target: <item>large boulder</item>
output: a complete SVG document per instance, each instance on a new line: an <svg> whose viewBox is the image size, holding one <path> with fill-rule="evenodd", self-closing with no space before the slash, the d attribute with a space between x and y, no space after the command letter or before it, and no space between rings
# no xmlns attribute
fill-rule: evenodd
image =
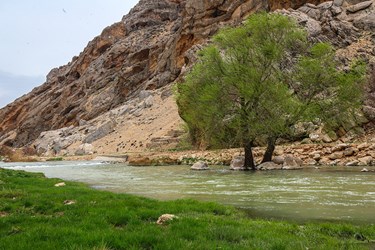
<svg viewBox="0 0 375 250"><path fill-rule="evenodd" d="M272 158L272 162L276 164L281 165L284 163L285 159L285 157L281 156L276 156Z"/></svg>
<svg viewBox="0 0 375 250"><path fill-rule="evenodd" d="M75 154L78 155L89 155L94 153L94 148L92 144L85 143L81 145L80 145L76 151Z"/></svg>
<svg viewBox="0 0 375 250"><path fill-rule="evenodd" d="M265 162L257 166L257 169L260 170L281 170L283 166L284 165L277 164L273 162Z"/></svg>
<svg viewBox="0 0 375 250"><path fill-rule="evenodd" d="M202 161L197 161L199 162L194 163L192 167L191 166L191 170L200 170L198 171L205 170L209 170L208 164L206 162Z"/></svg>
<svg viewBox="0 0 375 250"><path fill-rule="evenodd" d="M302 169L302 160L298 158L293 156L294 155L286 155L285 158L285 160L282 167L283 170L291 170Z"/></svg>
<svg viewBox="0 0 375 250"><path fill-rule="evenodd" d="M358 28L370 31L374 31L375 29L375 13L373 12L367 15L363 16L361 16L354 21L354 26Z"/></svg>
<svg viewBox="0 0 375 250"><path fill-rule="evenodd" d="M245 162L245 156L237 156L233 157L231 162L230 165L230 170L246 170L245 166L244 168Z"/></svg>

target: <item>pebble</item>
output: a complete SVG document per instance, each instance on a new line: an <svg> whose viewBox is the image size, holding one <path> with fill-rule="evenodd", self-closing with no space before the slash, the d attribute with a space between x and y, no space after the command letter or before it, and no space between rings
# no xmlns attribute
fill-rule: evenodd
<svg viewBox="0 0 375 250"><path fill-rule="evenodd" d="M64 203L64 205L72 205L76 203L76 201L72 200L66 200L62 203Z"/></svg>

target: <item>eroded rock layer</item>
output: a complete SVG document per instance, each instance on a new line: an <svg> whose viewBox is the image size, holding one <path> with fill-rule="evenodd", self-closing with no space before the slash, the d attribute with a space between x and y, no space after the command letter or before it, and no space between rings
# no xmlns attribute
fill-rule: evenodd
<svg viewBox="0 0 375 250"><path fill-rule="evenodd" d="M212 0L208 1L194 0L141 0L121 21L106 28L102 34L89 43L82 53L66 65L52 70L48 75L44 84L0 110L0 143L17 147L29 144L37 139L42 152L51 150L57 152L76 144L84 150L85 144L95 144L109 136L114 138L103 143L120 143L115 138L118 131L130 128L137 130L136 124L152 124L153 118L140 118L146 109L153 107L152 115L164 116L173 114L177 122L179 118L175 108L171 108L169 113L158 113L154 99L160 100L157 105L163 105L164 100L171 100L169 87L162 91L155 91L173 82L184 73L186 67L191 66L194 60L194 52L203 44L222 26L239 24L245 17L259 10L272 10L280 8L301 7L297 10L284 10L279 12L297 19L309 32L311 38L320 41L330 41L339 49L338 58L346 64L350 63L351 58L358 55L371 62L375 54L374 45L374 0L367 1L353 0L336 0L320 4L321 0L302 1L244 0ZM365 104L369 115L374 114L375 106L372 99L374 91L374 87L369 87L369 101ZM158 138L153 138L153 132L142 142L129 142L140 147L150 143L159 143ZM172 125L166 132L174 131L179 125ZM121 146L117 150L126 149ZM141 127L146 131L148 127ZM128 127L123 125L128 122Z"/></svg>

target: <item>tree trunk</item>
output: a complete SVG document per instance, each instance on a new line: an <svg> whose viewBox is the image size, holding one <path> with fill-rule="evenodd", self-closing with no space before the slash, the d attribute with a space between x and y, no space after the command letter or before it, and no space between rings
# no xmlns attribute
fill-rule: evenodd
<svg viewBox="0 0 375 250"><path fill-rule="evenodd" d="M256 170L255 166L254 161L252 150L253 143L251 142L247 142L245 145L245 165L244 163L245 170Z"/></svg>
<svg viewBox="0 0 375 250"><path fill-rule="evenodd" d="M261 163L272 161L272 156L275 149L276 142L276 138L272 137L269 137L267 141L267 147L265 152Z"/></svg>

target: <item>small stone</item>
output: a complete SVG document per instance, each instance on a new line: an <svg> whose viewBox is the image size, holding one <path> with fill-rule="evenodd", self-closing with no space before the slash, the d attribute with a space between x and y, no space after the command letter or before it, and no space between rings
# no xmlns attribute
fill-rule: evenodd
<svg viewBox="0 0 375 250"><path fill-rule="evenodd" d="M315 160L311 160L307 162L307 165L313 166L318 164L319 163Z"/></svg>
<svg viewBox="0 0 375 250"><path fill-rule="evenodd" d="M365 156L367 157L363 157L358 159L359 161L359 165L367 165L367 166L371 165L371 164L373 160L374 159L370 156Z"/></svg>
<svg viewBox="0 0 375 250"><path fill-rule="evenodd" d="M153 105L154 101L154 100L153 96L148 96L144 101L143 106L144 104L144 108L149 108Z"/></svg>
<svg viewBox="0 0 375 250"><path fill-rule="evenodd" d="M367 8L373 4L372 0L367 1L361 2L359 3L348 7L347 10L350 13L354 13Z"/></svg>
<svg viewBox="0 0 375 250"><path fill-rule="evenodd" d="M351 161L346 164L346 166L358 166L359 161L357 160L353 160L355 161Z"/></svg>
<svg viewBox="0 0 375 250"><path fill-rule="evenodd" d="M284 154L284 150L282 149L275 149L274 154L276 156L280 156ZM374 143L374 147L375 149L375 145Z"/></svg>
<svg viewBox="0 0 375 250"><path fill-rule="evenodd" d="M322 134L322 141L325 143L331 143L333 141L328 135L324 134L323 136Z"/></svg>
<svg viewBox="0 0 375 250"><path fill-rule="evenodd" d="M7 217L9 214L6 212L4 212L0 211L0 218Z"/></svg>
<svg viewBox="0 0 375 250"><path fill-rule="evenodd" d="M305 5L310 8L316 9L319 8L315 5L310 3L306 3Z"/></svg>
<svg viewBox="0 0 375 250"><path fill-rule="evenodd" d="M368 172L370 171L366 168L364 168L360 171L363 172Z"/></svg>
<svg viewBox="0 0 375 250"><path fill-rule="evenodd" d="M194 170L209 170L208 164L206 162L202 161L197 161L199 162L194 163L192 167L189 169Z"/></svg>
<svg viewBox="0 0 375 250"><path fill-rule="evenodd" d="M319 161L321 159L321 155L319 154L315 154L311 157L316 161Z"/></svg>
<svg viewBox="0 0 375 250"><path fill-rule="evenodd" d="M355 150L352 148L347 148L343 153L346 157L351 156L353 156L355 154Z"/></svg>
<svg viewBox="0 0 375 250"><path fill-rule="evenodd" d="M76 203L76 201L72 200L66 200L62 203L65 205L72 205Z"/></svg>
<svg viewBox="0 0 375 250"><path fill-rule="evenodd" d="M322 165L329 165L329 161L330 162L328 158L324 157L318 162Z"/></svg>
<svg viewBox="0 0 375 250"><path fill-rule="evenodd" d="M175 219L177 219L179 218L175 215L171 214L164 214L162 215L158 218L158 219L156 223L159 225L162 225L169 221L171 221Z"/></svg>
<svg viewBox="0 0 375 250"><path fill-rule="evenodd" d="M324 10L325 9L330 9L332 5L332 1L327 1L329 2L324 2L316 6L319 8Z"/></svg>
<svg viewBox="0 0 375 250"><path fill-rule="evenodd" d="M343 158L343 152L336 152L332 154L329 156L330 161L331 160L335 160Z"/></svg>
<svg viewBox="0 0 375 250"><path fill-rule="evenodd" d="M339 144L336 146L332 148L332 152L336 152L345 150L349 145L345 143L340 143L342 144Z"/></svg>
<svg viewBox="0 0 375 250"><path fill-rule="evenodd" d="M318 151L314 151L309 154L310 157L312 157L317 154L321 155L322 153L323 152L316 150Z"/></svg>
<svg viewBox="0 0 375 250"><path fill-rule="evenodd" d="M369 144L365 142L365 143L360 144L356 147L360 150L363 150L368 148L369 146Z"/></svg>
<svg viewBox="0 0 375 250"><path fill-rule="evenodd" d="M342 8L338 6L332 6L331 11L334 15L338 15L338 14L342 13Z"/></svg>
<svg viewBox="0 0 375 250"><path fill-rule="evenodd" d="M56 187L61 187L66 186L65 182L61 182L54 185Z"/></svg>
<svg viewBox="0 0 375 250"><path fill-rule="evenodd" d="M341 7L343 4L344 0L334 0L333 3L334 7L335 6Z"/></svg>
<svg viewBox="0 0 375 250"><path fill-rule="evenodd" d="M320 140L320 136L317 134L313 133L309 135L309 139L310 138L312 142L318 142Z"/></svg>

